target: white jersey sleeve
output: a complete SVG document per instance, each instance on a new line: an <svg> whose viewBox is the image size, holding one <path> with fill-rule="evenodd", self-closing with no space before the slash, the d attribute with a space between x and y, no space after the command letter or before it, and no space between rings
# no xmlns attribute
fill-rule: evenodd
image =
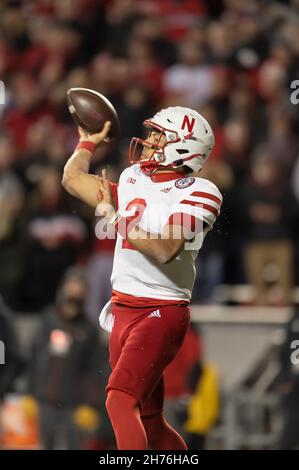
<svg viewBox="0 0 299 470"><path fill-rule="evenodd" d="M207 224L210 230L212 228L218 216L219 216L222 202L222 195L216 186L208 180L207 180L198 177L193 185L181 192L181 197L171 206L170 213L173 221L175 220L173 216L176 214L181 214L190 216Z"/></svg>

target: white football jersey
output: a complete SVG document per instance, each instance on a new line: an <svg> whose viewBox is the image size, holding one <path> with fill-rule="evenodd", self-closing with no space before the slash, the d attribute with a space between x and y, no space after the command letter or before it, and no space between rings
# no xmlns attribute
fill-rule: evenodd
<svg viewBox="0 0 299 470"><path fill-rule="evenodd" d="M185 215L190 222L190 215L205 223L203 231L199 231L195 238L191 228L186 228L190 242L185 242L185 249L173 260L167 264L161 264L143 254L134 248L118 233L117 237L111 281L113 290L121 293L143 298L150 298L160 300L175 300L190 301L195 275L195 259L206 234L212 227L220 211L222 200L221 194L215 185L210 181L193 176L179 177L173 181L155 182L141 171L138 163L124 170L120 177L118 188L118 203L120 215L124 217L133 215L137 205L145 208L137 224L144 230L153 234L161 233L174 214L182 214L183 221ZM175 218L173 224L177 224Z"/></svg>

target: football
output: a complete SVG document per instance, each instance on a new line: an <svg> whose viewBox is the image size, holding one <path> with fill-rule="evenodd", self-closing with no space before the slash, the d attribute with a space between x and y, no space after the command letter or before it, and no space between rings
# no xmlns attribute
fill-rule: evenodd
<svg viewBox="0 0 299 470"><path fill-rule="evenodd" d="M116 110L108 99L100 93L90 89L82 88L70 88L67 92L67 96L68 108L73 118L78 125L91 134L96 133L101 131L106 121L111 121L111 127L108 136L112 141L119 137L120 131L119 119Z"/></svg>

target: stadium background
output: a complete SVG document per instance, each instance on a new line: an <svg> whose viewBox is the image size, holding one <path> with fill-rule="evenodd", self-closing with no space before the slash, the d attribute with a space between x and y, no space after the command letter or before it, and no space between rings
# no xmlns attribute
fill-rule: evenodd
<svg viewBox="0 0 299 470"><path fill-rule="evenodd" d="M202 174L215 183L224 195L222 214L213 231L208 236L197 260L198 272L193 294L192 311L198 344L190 344L201 372L197 377L199 385L204 367L208 366L215 402L210 421L190 434L203 435L210 431L205 445L211 448L274 448L280 438L281 424L287 415L298 414L299 401L294 393L299 383L291 359L291 339L296 339L296 330L287 321L296 310L298 277L299 175L298 140L299 116L294 81L299 79L299 1L173 0L70 0L4 1L0 5L0 79L4 85L4 101L0 108L0 290L3 301L0 313L7 317L16 335L12 349L3 338L8 355L20 363L2 391L2 447L39 446L34 429L35 405L30 392L31 351L38 328L57 298L57 290L68 268L79 264L86 272L90 288L85 313L96 329L99 308L109 299L113 243L99 240L94 235L94 213L85 206L67 195L61 185L63 165L79 139L66 105L66 90L75 86L92 88L109 97L119 113L122 135L118 145L99 148L92 163L92 172L108 165L110 178L115 181L128 163L128 145L132 136L142 135L142 121L161 107L180 105L194 108L206 117L214 129L217 144ZM96 423L92 432L85 430L84 447L112 446L111 430L103 414L104 385L107 374L107 338L102 334L98 341L101 360L99 402L87 420ZM191 410L187 390L182 389L169 396L169 414L186 416L178 421L182 427L188 413L200 413L200 407ZM26 430L21 437L13 426L20 421ZM8 364L0 366L0 380ZM285 406L286 397L291 398L291 408ZM56 446L65 446L62 436Z"/></svg>

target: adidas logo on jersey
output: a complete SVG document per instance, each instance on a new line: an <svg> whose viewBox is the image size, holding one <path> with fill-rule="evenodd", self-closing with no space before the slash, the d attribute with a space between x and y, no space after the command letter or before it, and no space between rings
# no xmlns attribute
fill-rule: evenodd
<svg viewBox="0 0 299 470"><path fill-rule="evenodd" d="M150 317L157 317L161 318L161 315L159 310L157 310L153 312L149 315L147 316Z"/></svg>
<svg viewBox="0 0 299 470"><path fill-rule="evenodd" d="M171 187L166 187L168 188L164 188L160 190L162 192L167 193L173 188Z"/></svg>

